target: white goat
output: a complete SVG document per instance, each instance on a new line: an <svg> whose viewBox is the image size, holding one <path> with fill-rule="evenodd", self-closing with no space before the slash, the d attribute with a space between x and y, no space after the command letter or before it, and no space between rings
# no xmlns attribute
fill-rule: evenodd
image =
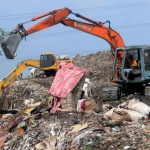
<svg viewBox="0 0 150 150"><path fill-rule="evenodd" d="M91 82L89 78L85 78L85 83L84 81L83 89L82 89L84 92L84 96L87 98L91 97L93 95L91 93L94 86L92 82Z"/></svg>
<svg viewBox="0 0 150 150"><path fill-rule="evenodd" d="M35 77L36 69L38 68L30 68L29 70L31 78Z"/></svg>

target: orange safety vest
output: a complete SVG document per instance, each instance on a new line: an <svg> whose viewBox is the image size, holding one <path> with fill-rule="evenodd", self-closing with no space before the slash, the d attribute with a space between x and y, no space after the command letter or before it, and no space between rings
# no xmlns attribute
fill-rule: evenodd
<svg viewBox="0 0 150 150"><path fill-rule="evenodd" d="M137 67L137 63L136 60L132 60L134 61L131 61L131 66L133 67Z"/></svg>

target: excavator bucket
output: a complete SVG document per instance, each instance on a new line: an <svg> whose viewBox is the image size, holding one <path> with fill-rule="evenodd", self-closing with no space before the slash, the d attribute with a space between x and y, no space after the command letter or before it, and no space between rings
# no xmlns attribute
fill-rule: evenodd
<svg viewBox="0 0 150 150"><path fill-rule="evenodd" d="M5 56L9 59L14 59L16 52L17 49L19 44L22 39L21 35L19 34L10 34L12 35L8 35L1 43L1 46L4 52Z"/></svg>

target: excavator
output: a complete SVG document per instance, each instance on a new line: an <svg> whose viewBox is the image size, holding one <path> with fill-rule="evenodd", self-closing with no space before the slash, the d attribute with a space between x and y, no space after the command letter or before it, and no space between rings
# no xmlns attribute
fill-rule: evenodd
<svg viewBox="0 0 150 150"><path fill-rule="evenodd" d="M0 80L0 95L2 94L3 90L15 80L25 69L29 67L33 67L38 68L44 72L44 74L46 77L55 76L57 70L59 65L59 63L63 62L70 63L70 62L73 63L73 62L70 58L68 59L57 59L54 54L55 53L42 53L40 57L40 60L28 59L23 61L19 63L18 64L3 80Z"/></svg>
<svg viewBox="0 0 150 150"><path fill-rule="evenodd" d="M55 76L57 70L60 63L64 61L64 62L69 63L73 63L73 62L72 58L71 60L69 56L65 58L66 57L60 57L62 56L61 54L59 58L56 58L54 54L54 53L42 53L40 57L40 69L41 69L43 70L45 75L47 76L45 77L54 76Z"/></svg>
<svg viewBox="0 0 150 150"><path fill-rule="evenodd" d="M137 93L149 95L150 91L149 89L150 75L150 46L144 45L129 46L125 46L124 42L120 34L116 31L110 27L110 21L103 22L99 21L95 21L84 16L80 14L72 12L69 8L61 8L63 9L54 10L38 16L34 17L28 22L18 24L16 28L10 32L8 36L2 41L1 46L5 54L8 59L13 59L15 56L15 54L21 40L27 36L60 23L68 27L74 28L81 31L85 32L103 39L109 43L111 48L112 53L111 57L113 61L113 74L110 80L115 83L116 89L115 87L115 92L109 92L111 98L111 93L116 93L115 99L119 99L122 94ZM134 68L132 73L133 77L128 79L125 72L126 68L126 60L129 55L133 55L134 59L136 59L138 65L137 68ZM35 21L42 18L44 18L43 20L32 26L25 30L24 24L30 22ZM84 21L79 21L68 17L70 14L74 15Z"/></svg>

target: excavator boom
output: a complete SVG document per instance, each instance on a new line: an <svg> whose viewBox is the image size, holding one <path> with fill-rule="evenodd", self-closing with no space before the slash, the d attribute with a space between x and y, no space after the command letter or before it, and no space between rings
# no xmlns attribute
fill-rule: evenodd
<svg viewBox="0 0 150 150"><path fill-rule="evenodd" d="M71 12L72 11L67 8L62 8L64 9L55 10L51 12L35 17L30 20L34 21L38 19L42 18L46 16L51 15L51 16L45 19L37 24L33 26L32 26L26 30L26 34L29 35L27 34L32 34L32 33L40 31L47 28L55 25L61 22L61 20L67 17Z"/></svg>
<svg viewBox="0 0 150 150"><path fill-rule="evenodd" d="M40 22L26 29L23 26L23 24L18 24L18 25L10 34L7 38L5 38L1 45L2 48L7 58L12 59L15 57L15 54L18 46L23 37L50 27L55 25L59 23L63 23L62 24L82 31L99 37L107 41L111 46L113 54L115 53L116 49L116 48L125 46L122 38L116 31L109 27L105 26L105 23L99 22L97 22L79 14L75 13L73 13L70 9L66 8L62 8L64 9L55 10L33 18L29 21L35 21L44 17L49 16ZM83 22L68 18L66 17L70 14L72 14L86 21L87 22Z"/></svg>
<svg viewBox="0 0 150 150"><path fill-rule="evenodd" d="M40 60L35 60L30 59L23 61L18 64L4 79L0 81L0 94L1 94L3 89L13 82L13 80L23 72L26 68L31 66L34 67L38 68L40 65Z"/></svg>
<svg viewBox="0 0 150 150"><path fill-rule="evenodd" d="M93 24L86 23L79 21L68 18L67 19L63 19L62 22L65 25L76 29L90 34L94 35L103 39L109 43L112 49L113 53L114 56L115 50L119 47L123 47L124 45L123 39L121 37L116 31L108 27L104 26L104 24L103 23Z"/></svg>

